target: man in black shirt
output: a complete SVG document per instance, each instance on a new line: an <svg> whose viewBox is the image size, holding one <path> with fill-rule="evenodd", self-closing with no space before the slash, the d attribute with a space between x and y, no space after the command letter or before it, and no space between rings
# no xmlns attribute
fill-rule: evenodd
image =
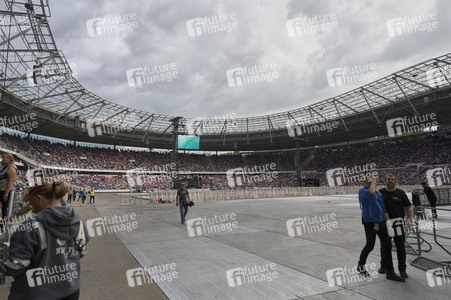
<svg viewBox="0 0 451 300"><path fill-rule="evenodd" d="M408 278L406 271L406 257L405 244L404 219L405 215L404 210L406 210L409 221L406 225L407 229L411 232L413 221L413 211L412 206L406 194L403 190L396 188L396 176L393 174L387 174L385 178L386 187L380 190L383 196L385 206L394 230L394 237L393 237L396 247L398 263L398 268L401 277ZM382 274L386 272L384 259L383 258L384 249L381 243L381 267L378 272Z"/></svg>
<svg viewBox="0 0 451 300"><path fill-rule="evenodd" d="M189 191L185 188L186 183L182 181L180 189L177 191L176 202L176 206L179 206L179 199L180 201L180 210L181 220L181 224L184 224L186 215L187 215L188 211L188 201L190 201Z"/></svg>
<svg viewBox="0 0 451 300"><path fill-rule="evenodd" d="M436 208L435 210L436 206L437 198L434 192L431 187L428 186L426 182L421 182L421 184L423 188L423 192L418 192L414 194L417 195L426 195L431 207L432 207L431 212L432 210L432 218L438 218Z"/></svg>

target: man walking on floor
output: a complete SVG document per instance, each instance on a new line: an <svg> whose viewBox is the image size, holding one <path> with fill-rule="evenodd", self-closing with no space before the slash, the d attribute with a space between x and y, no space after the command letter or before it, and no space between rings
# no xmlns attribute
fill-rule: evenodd
<svg viewBox="0 0 451 300"><path fill-rule="evenodd" d="M406 235L404 229L404 219L405 215L404 210L406 210L409 221L406 225L408 230L411 231L413 222L413 210L412 205L404 191L396 187L396 175L389 173L385 178L386 188L379 189L383 196L385 206L391 222L393 226L395 236L393 237L396 247L398 263L398 269L402 278L408 278L406 271L406 258L405 243ZM381 250L381 268L377 271L381 274L385 274L386 270L384 258L383 254L385 251L384 247L381 242L380 252ZM391 237L390 239L390 245L391 243Z"/></svg>
<svg viewBox="0 0 451 300"><path fill-rule="evenodd" d="M180 201L180 208L181 224L184 224L186 215L187 215L188 211L188 201L190 201L190 198L188 190L184 187L186 186L185 182L182 182L180 188L177 192L176 201L176 206L179 206L179 199Z"/></svg>

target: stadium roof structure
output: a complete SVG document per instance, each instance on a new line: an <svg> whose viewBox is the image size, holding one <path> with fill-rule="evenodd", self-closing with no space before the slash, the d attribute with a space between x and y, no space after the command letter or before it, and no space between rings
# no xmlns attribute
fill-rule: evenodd
<svg viewBox="0 0 451 300"><path fill-rule="evenodd" d="M128 146L170 149L174 147L174 123L178 122L178 133L201 135L200 150L211 151L226 151L273 150L294 148L296 144L306 147L387 135L386 121L395 118L435 112L440 125L451 125L451 107L449 103L451 96L451 53L422 62L340 95L301 108L269 115L231 119L193 119L152 113L129 108L106 100L85 89L74 77L71 68L64 55L57 47L48 22L50 11L48 1L39 0L17 1L4 0L0 5L0 27L2 38L0 50L1 68L0 73L1 117L35 113L39 126L31 132L38 134L77 141ZM334 123L332 130L320 130L325 128Z"/></svg>

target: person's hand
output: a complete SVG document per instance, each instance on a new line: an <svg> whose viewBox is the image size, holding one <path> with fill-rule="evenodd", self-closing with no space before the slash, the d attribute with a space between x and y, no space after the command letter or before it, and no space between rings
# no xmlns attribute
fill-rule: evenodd
<svg viewBox="0 0 451 300"><path fill-rule="evenodd" d="M9 193L4 192L6 193L3 195L3 200L2 198L3 202L7 202L8 201L8 197Z"/></svg>
<svg viewBox="0 0 451 300"><path fill-rule="evenodd" d="M412 231L413 227L413 226L412 222L409 221L406 225L406 227L408 231Z"/></svg>
<svg viewBox="0 0 451 300"><path fill-rule="evenodd" d="M406 224L408 225L406 226L408 231L412 231L413 227L413 225L409 223L410 224Z"/></svg>
<svg viewBox="0 0 451 300"><path fill-rule="evenodd" d="M176 207L178 207L178 202L176 202Z"/></svg>

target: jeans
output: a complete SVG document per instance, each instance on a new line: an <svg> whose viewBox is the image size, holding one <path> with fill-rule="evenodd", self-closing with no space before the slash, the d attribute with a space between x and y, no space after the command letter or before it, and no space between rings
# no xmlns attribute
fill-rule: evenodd
<svg viewBox="0 0 451 300"><path fill-rule="evenodd" d="M179 202L179 204L181 220L182 224L185 220L185 218L188 212L188 203L186 202Z"/></svg>
<svg viewBox="0 0 451 300"><path fill-rule="evenodd" d="M397 256L398 262L398 269L401 273L406 271L406 261L405 240L405 234L403 233L402 235L393 237L396 247ZM382 244L381 245L380 249L381 255L381 259L380 263L382 268L385 268L385 262L383 256L383 254L385 250ZM390 238L390 242L391 244L391 240Z"/></svg>
<svg viewBox="0 0 451 300"><path fill-rule="evenodd" d="M365 265L368 256L373 249L375 245L376 236L377 234L384 248L383 254L383 258L385 265L388 274L394 273L393 263L392 258L391 249L392 249L390 237L389 238L388 234L385 221L378 223L364 223L365 232L366 240L366 246L362 249L359 260L358 265ZM376 231L374 228L375 224L379 224L379 230Z"/></svg>

